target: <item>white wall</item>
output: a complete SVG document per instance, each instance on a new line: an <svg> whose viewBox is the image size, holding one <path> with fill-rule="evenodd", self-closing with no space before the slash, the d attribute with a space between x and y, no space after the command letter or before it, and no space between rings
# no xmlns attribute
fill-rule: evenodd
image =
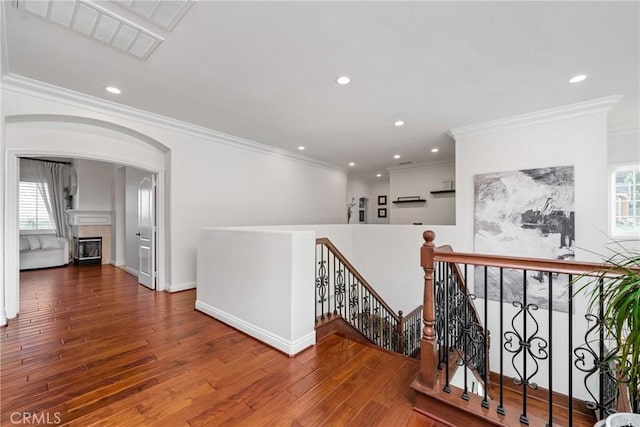
<svg viewBox="0 0 640 427"><path fill-rule="evenodd" d="M315 235L310 231L285 231L261 229L228 228L224 229L205 229L200 232L198 248L197 293L196 308L288 354L292 355L315 343L314 319L313 315Z"/></svg>
<svg viewBox="0 0 640 427"><path fill-rule="evenodd" d="M575 180L575 232L576 260L600 262L599 257L588 251L601 252L606 241L607 219L607 188L608 178L607 155L607 120L606 113L615 99L609 99L584 103L452 131L456 140L456 225L462 237L460 251L473 252L474 214L474 175L495 172L558 166L574 166ZM586 330L586 323L583 316L586 308L586 299L580 296L575 299L574 340L582 339ZM567 375L566 358L554 359L554 388L564 394L567 390ZM554 354L568 354L566 329L554 328ZM492 314L500 312L498 302L489 301L489 316L488 328L493 331L493 336L498 336L499 320ZM548 324L548 310L537 310L536 317L540 323L540 335L547 338ZM535 381L544 388L547 383L547 365L543 363ZM553 316L555 325L567 325L566 313L555 312ZM515 309L505 303L505 317L510 320L515 314ZM491 366L498 366L498 351L491 351ZM476 300L476 306L482 317L484 312L482 300ZM574 378L582 379L583 375L576 370ZM577 394L586 397L584 390L578 390ZM576 380L573 386L579 386L580 381Z"/></svg>
<svg viewBox="0 0 640 427"><path fill-rule="evenodd" d="M4 112L2 94L2 82L0 78L0 162L1 168L6 168L4 149L5 131L5 124L2 118ZM0 326L6 325L5 298L6 286L0 286ZM4 229L5 219L5 197L2 197L0 204L0 241L5 242L5 233ZM11 266L5 266L5 258L0 261L0 281L6 282L5 268L17 268L17 261ZM7 64L3 62L4 56L0 51L0 77L4 75ZM3 194L8 194L5 184L4 174L0 172L0 188ZM4 50L5 46L4 31L0 31L0 50ZM3 11L3 7L0 6L0 22L4 22ZM2 250L5 250L3 242ZM17 273L14 273L14 281Z"/></svg>
<svg viewBox="0 0 640 427"><path fill-rule="evenodd" d="M455 194L431 194L430 192L442 189L443 181L454 179L456 167L452 164L414 167L390 170L390 202L400 197L419 196L427 202L405 203L390 203L390 223L395 224L409 224L418 223L427 224L450 225L455 224Z"/></svg>
<svg viewBox="0 0 640 427"><path fill-rule="evenodd" d="M369 224L390 224L390 210L392 205L390 195L390 185L389 180L380 178L372 181L369 184L370 203L369 216ZM386 208L387 212L386 218L378 218L378 208ZM386 205L378 205L378 196L386 196L387 200Z"/></svg>
<svg viewBox="0 0 640 427"><path fill-rule="evenodd" d="M132 274L137 275L139 268L139 237L135 234L139 232L138 223L138 186L142 179L146 177L151 178L151 174L135 168L125 167L125 228L125 269Z"/></svg>
<svg viewBox="0 0 640 427"><path fill-rule="evenodd" d="M98 161L82 159L77 159L73 161L77 177L77 191L74 197L74 205L76 209L85 210L107 211L111 212L113 209L112 203L114 179L114 164Z"/></svg>
<svg viewBox="0 0 640 427"><path fill-rule="evenodd" d="M111 259L114 265L119 266L126 266L125 256L126 250L126 211L126 180L125 173L126 167L117 167L114 172L113 182L114 180L112 203L113 208L112 223L112 232Z"/></svg>
<svg viewBox="0 0 640 427"><path fill-rule="evenodd" d="M610 132L608 136L608 162L610 165L639 162L640 160L640 131L636 128L626 130Z"/></svg>
<svg viewBox="0 0 640 427"><path fill-rule="evenodd" d="M349 178L347 182L347 204L351 203L352 198L355 204L352 209L352 215L349 224L359 224L359 214L360 208L359 201L361 197L367 199L365 203L366 214L365 218L367 218L373 202L370 199L368 183L359 179ZM347 209L345 205L345 216Z"/></svg>
<svg viewBox="0 0 640 427"><path fill-rule="evenodd" d="M30 116L29 121L11 122L3 151L68 154L87 159L108 161L152 171L171 172L160 197L166 199L166 243L167 253L164 257L166 275L160 289L182 289L195 286L196 264L196 245L199 229L204 227L261 224L346 223L346 176L344 172L299 156L259 144L99 100L82 96L57 88L12 77L12 86L3 85L4 116ZM8 283L16 282L16 275L12 273Z"/></svg>

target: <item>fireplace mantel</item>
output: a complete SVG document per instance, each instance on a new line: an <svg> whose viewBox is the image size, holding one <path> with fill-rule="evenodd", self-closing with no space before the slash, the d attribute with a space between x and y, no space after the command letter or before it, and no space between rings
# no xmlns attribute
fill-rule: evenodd
<svg viewBox="0 0 640 427"><path fill-rule="evenodd" d="M70 225L80 226L89 225L112 225L112 215L111 211L98 211L84 210L70 209L65 211L68 216Z"/></svg>

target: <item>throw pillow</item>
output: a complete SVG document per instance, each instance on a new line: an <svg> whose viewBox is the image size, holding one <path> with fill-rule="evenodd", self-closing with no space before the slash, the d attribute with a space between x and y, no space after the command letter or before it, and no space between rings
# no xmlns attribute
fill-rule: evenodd
<svg viewBox="0 0 640 427"><path fill-rule="evenodd" d="M25 237L21 237L20 240L20 251L30 250L29 242Z"/></svg>
<svg viewBox="0 0 640 427"><path fill-rule="evenodd" d="M40 235L39 238L41 245L42 249L58 249L60 248L60 244L57 236L51 235Z"/></svg>
<svg viewBox="0 0 640 427"><path fill-rule="evenodd" d="M40 241L37 236L26 236L27 239L29 243L30 249L33 250L41 249L41 245Z"/></svg>

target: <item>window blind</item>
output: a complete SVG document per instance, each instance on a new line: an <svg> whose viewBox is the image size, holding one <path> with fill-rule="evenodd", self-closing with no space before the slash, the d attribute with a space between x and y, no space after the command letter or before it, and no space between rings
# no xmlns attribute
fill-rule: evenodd
<svg viewBox="0 0 640 427"><path fill-rule="evenodd" d="M42 196L42 192L38 188L39 185L44 186L45 197L49 198L48 188L46 183L42 183L27 181L19 181L19 230L24 230L51 231L56 229L52 222L46 207L45 201Z"/></svg>

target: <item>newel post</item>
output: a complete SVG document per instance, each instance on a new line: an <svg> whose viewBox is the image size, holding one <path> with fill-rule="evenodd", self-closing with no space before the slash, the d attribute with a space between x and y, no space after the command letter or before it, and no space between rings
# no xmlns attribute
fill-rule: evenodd
<svg viewBox="0 0 640 427"><path fill-rule="evenodd" d="M428 230L423 233L423 237L425 241L421 248L421 265L425 271L424 282L424 290L423 317L424 327L420 345L421 357L420 377L422 385L433 389L436 387L437 377L437 365L438 353L435 326L434 278L434 272L435 232Z"/></svg>

